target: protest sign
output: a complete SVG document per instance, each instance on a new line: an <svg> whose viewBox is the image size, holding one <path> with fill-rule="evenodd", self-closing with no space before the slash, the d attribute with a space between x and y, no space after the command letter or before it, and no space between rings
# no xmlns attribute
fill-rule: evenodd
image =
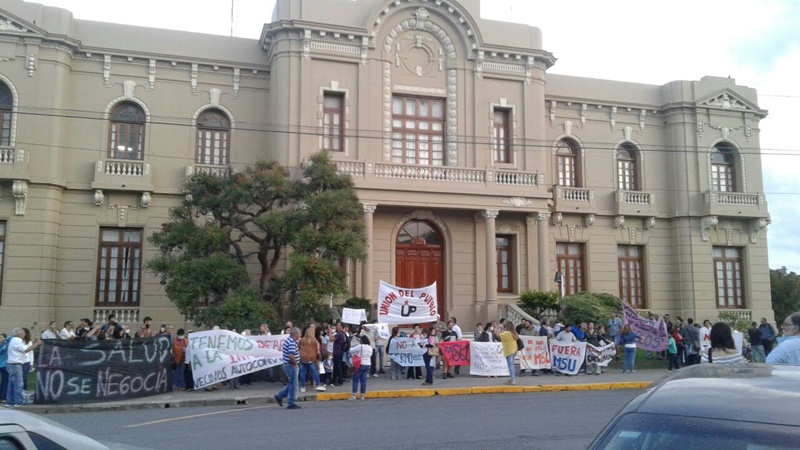
<svg viewBox="0 0 800 450"><path fill-rule="evenodd" d="M172 391L173 381L171 343L169 337L161 336L147 339L104 340L100 341L78 340L77 341L52 339L44 340L37 361L35 404L96 402L118 400L156 395Z"/></svg>
<svg viewBox="0 0 800 450"><path fill-rule="evenodd" d="M381 280L378 293L378 321L382 323L402 325L433 322L438 320L439 316L438 311L437 292L436 283L426 287L418 288L404 288L391 285Z"/></svg>
<svg viewBox="0 0 800 450"><path fill-rule="evenodd" d="M388 324L384 323L375 323L371 324L365 324L364 327L376 331L379 338L382 339L390 339L391 335Z"/></svg>
<svg viewBox="0 0 800 450"><path fill-rule="evenodd" d="M485 376L509 376L509 370L506 359L503 355L502 343L470 342L470 356L471 360L470 369L470 375Z"/></svg>
<svg viewBox="0 0 800 450"><path fill-rule="evenodd" d="M736 352L741 355L742 353L744 342L744 338L742 333L736 330L732 330L732 335ZM711 348L710 337L708 347L703 350L700 354L701 362L704 363L708 363L708 349Z"/></svg>
<svg viewBox="0 0 800 450"><path fill-rule="evenodd" d="M344 323L358 325L367 320L366 311L362 309L343 308L342 317L341 321Z"/></svg>
<svg viewBox="0 0 800 450"><path fill-rule="evenodd" d="M552 341L550 345L552 368L555 371L571 375L577 374L585 358L586 348L587 343L583 342L564 343L557 341Z"/></svg>
<svg viewBox="0 0 800 450"><path fill-rule="evenodd" d="M289 335L253 336L243 336L227 330L211 330L207 331L189 333L188 340L187 357L192 367L195 389L200 389L224 381L271 367L282 364L282 343Z"/></svg>
<svg viewBox="0 0 800 450"><path fill-rule="evenodd" d="M654 323L645 319L638 315L632 307L623 301L623 322L629 324L632 330L637 336L636 340L637 348L649 351L656 352L664 351L668 346L668 338L666 325L661 317Z"/></svg>
<svg viewBox="0 0 800 450"><path fill-rule="evenodd" d="M463 340L465 341L461 341L439 342L439 347L440 353L444 362L450 366L470 366L470 341Z"/></svg>
<svg viewBox="0 0 800 450"><path fill-rule="evenodd" d="M587 343L586 350L586 363L598 363L601 367L606 367L616 354L616 346L612 343L600 347L596 347Z"/></svg>
<svg viewBox="0 0 800 450"><path fill-rule="evenodd" d="M524 348L520 353L520 368L527 370L551 369L551 359L547 336L520 336L524 344Z"/></svg>
<svg viewBox="0 0 800 450"><path fill-rule="evenodd" d="M706 353L711 346L710 333L710 327L701 327L699 331L699 336L700 344L701 348L700 353ZM685 326L690 326L689 324Z"/></svg>
<svg viewBox="0 0 800 450"><path fill-rule="evenodd" d="M424 367L424 363L423 356L428 350L422 345L422 341L416 338L402 338L394 337L390 343L388 353L392 360L405 367ZM435 358L430 361L434 365Z"/></svg>

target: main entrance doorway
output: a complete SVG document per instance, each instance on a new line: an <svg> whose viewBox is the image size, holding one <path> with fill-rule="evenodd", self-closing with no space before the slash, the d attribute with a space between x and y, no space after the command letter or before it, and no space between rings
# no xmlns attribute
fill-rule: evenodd
<svg viewBox="0 0 800 450"><path fill-rule="evenodd" d="M435 282L437 283L437 297L440 320L446 320L447 314L445 307L444 284L444 242L441 235L437 229L427 222L423 221L411 221L404 224L397 236L396 245L396 280L395 285L399 287L418 288L427 286Z"/></svg>

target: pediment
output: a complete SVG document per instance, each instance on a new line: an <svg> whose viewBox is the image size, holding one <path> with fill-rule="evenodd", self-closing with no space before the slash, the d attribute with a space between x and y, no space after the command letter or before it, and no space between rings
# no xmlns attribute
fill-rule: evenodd
<svg viewBox="0 0 800 450"><path fill-rule="evenodd" d="M725 89L702 101L698 102L698 105L726 110L735 110L757 112L761 110L754 104L742 98L729 89Z"/></svg>
<svg viewBox="0 0 800 450"><path fill-rule="evenodd" d="M0 11L0 33L5 33L9 32L18 33L31 33L29 34L44 36L46 31L35 25L24 20L22 20L4 11Z"/></svg>

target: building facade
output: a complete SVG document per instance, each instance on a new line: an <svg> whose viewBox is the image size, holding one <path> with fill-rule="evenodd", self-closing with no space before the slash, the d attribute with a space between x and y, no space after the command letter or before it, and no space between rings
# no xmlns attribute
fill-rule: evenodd
<svg viewBox="0 0 800 450"><path fill-rule="evenodd" d="M379 280L411 288L437 282L440 311L465 323L494 319L526 289L605 292L620 296L637 308L702 319L730 311L744 318L772 317L766 237L769 214L764 200L758 126L767 113L758 107L756 92L728 78L707 77L658 86L547 74L557 59L543 48L539 28L480 19L479 0L278 0L259 41L77 20L66 10L15 0L0 1L0 193L1 262L0 327L24 324L42 330L50 320L102 319L111 311L128 324L150 315L158 321L183 322L144 263L158 251L146 241L181 200L185 178L198 171L220 173L272 158L297 173L307 155L329 150L339 169L353 176L362 202L369 243L368 258L347 262L352 295L375 299Z"/></svg>

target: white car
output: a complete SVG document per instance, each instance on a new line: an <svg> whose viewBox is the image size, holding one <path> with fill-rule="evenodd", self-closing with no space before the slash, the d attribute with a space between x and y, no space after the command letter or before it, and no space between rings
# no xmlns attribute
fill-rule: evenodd
<svg viewBox="0 0 800 450"><path fill-rule="evenodd" d="M65 426L40 416L22 411L3 408L0 412L0 450L70 450L74 449L87 450L109 450L109 447Z"/></svg>

